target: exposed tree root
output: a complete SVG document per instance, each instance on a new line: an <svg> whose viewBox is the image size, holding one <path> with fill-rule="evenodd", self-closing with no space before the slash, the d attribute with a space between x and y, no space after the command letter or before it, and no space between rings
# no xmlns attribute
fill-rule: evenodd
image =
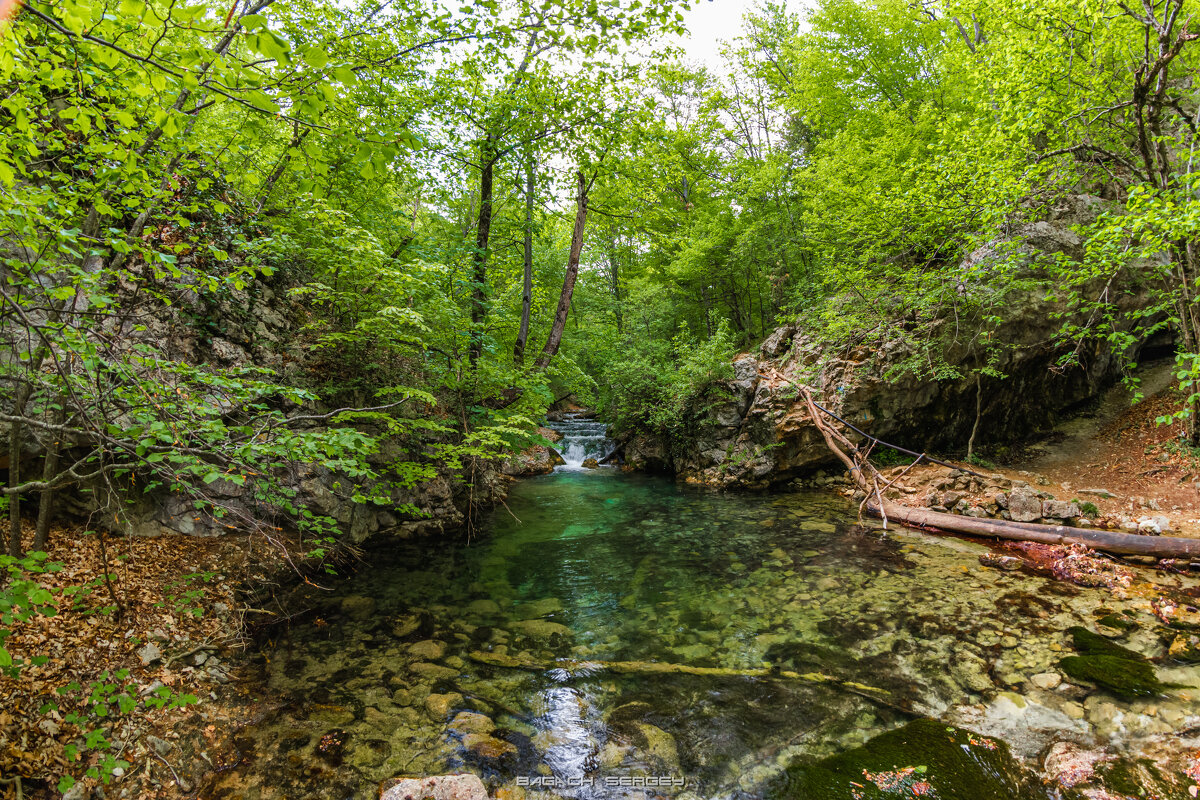
<svg viewBox="0 0 1200 800"><path fill-rule="evenodd" d="M860 509L883 519L885 528L890 519L911 526L929 528L956 533L1056 545L1079 545L1114 554L1151 556L1161 558L1200 558L1200 539L1134 534L970 517L908 507L884 501L880 487L888 483L869 459L870 448L859 448L821 414L808 388L789 380L798 390L807 407L814 424L821 433L829 449L847 468L851 477L865 498Z"/></svg>

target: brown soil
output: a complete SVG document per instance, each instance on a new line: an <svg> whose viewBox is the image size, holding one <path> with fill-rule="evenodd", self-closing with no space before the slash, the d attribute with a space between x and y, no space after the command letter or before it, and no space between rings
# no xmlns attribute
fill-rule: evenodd
<svg viewBox="0 0 1200 800"><path fill-rule="evenodd" d="M18 677L0 676L0 798L51 798L64 774L90 787L107 784L108 797L165 798L193 795L207 773L223 768L225 760L236 757L231 737L258 712L251 681L243 679L235 667L245 643L243 617L249 610L239 603L239 589L250 565L277 564L281 559L264 543L254 544L244 536L209 539L175 536L150 539L96 536L76 527L53 530L47 560L63 565L61 571L34 576L54 593L53 610L16 621L4 645L14 658L25 662ZM190 696L199 702L153 709L145 702L157 686L166 686L174 697ZM107 685L140 700L132 709L122 709L118 698L93 694L94 687ZM87 777L108 755L125 762L119 774ZM138 653L151 642L162 655L149 663ZM89 731L103 731L105 740L79 747ZM62 590L90 587L68 599Z"/></svg>
<svg viewBox="0 0 1200 800"><path fill-rule="evenodd" d="M1194 451L1181 443L1182 423L1160 424L1157 420L1182 408L1182 398L1171 383L1170 365L1160 362L1143 369L1140 375L1145 398L1133 404L1133 394L1123 386L1114 387L1092 407L1059 425L1048 437L1027 447L1012 463L985 467L962 463L962 468L1026 482L1060 499L1094 503L1099 509L1098 527L1118 527L1120 520L1162 515L1171 520L1171 535L1200 537L1200 450ZM923 464L907 472L899 482L907 488L896 500L907 505L922 505L929 486L950 472L944 467ZM1080 490L1103 489L1115 496L1107 499ZM902 467L888 472L897 475Z"/></svg>

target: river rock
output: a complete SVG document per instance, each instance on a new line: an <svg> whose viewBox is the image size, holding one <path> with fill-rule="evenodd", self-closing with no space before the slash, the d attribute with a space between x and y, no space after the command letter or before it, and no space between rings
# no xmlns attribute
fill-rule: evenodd
<svg viewBox="0 0 1200 800"><path fill-rule="evenodd" d="M452 709L462 703L464 699L462 695L456 692L440 694L429 694L425 701L425 707L429 714L436 719L445 719L449 714Z"/></svg>
<svg viewBox="0 0 1200 800"><path fill-rule="evenodd" d="M437 640L423 640L415 643L409 646L408 650L409 654L415 658L425 661L433 661L442 658L445 653L447 647L445 643Z"/></svg>
<svg viewBox="0 0 1200 800"><path fill-rule="evenodd" d="M1168 649L1168 654L1172 659L1189 663L1200 662L1200 636L1193 633L1177 633L1171 642Z"/></svg>
<svg viewBox="0 0 1200 800"><path fill-rule="evenodd" d="M981 565L1003 570L1008 571L1014 571L1020 569L1023 563L1019 557L1004 555L989 552L979 555L978 560Z"/></svg>
<svg viewBox="0 0 1200 800"><path fill-rule="evenodd" d="M929 719L918 719L898 729L874 737L861 747L841 753L816 763L806 758L787 769L787 779L774 797L792 800L849 800L855 797L936 797L945 800L1027 800L1050 797L1034 776L1022 768L1003 741Z"/></svg>
<svg viewBox="0 0 1200 800"><path fill-rule="evenodd" d="M1033 522L1043 516L1042 509L1043 501L1035 490L1029 487L1016 487L1009 493L1007 509L1013 521L1022 522Z"/></svg>
<svg viewBox="0 0 1200 800"><path fill-rule="evenodd" d="M397 639L404 639L418 630L421 624L421 617L417 614L410 614L396 618L393 624L392 635Z"/></svg>
<svg viewBox="0 0 1200 800"><path fill-rule="evenodd" d="M514 610L515 618L522 620L530 620L542 618L563 612L564 608L562 601L555 597L551 597L520 604Z"/></svg>
<svg viewBox="0 0 1200 800"><path fill-rule="evenodd" d="M582 467L589 469L597 469L600 465L597 459L593 457L589 457L582 462Z"/></svg>
<svg viewBox="0 0 1200 800"><path fill-rule="evenodd" d="M1061 675L1056 672L1046 672L1032 675L1029 682L1039 689L1047 691L1054 689L1061 684L1062 680Z"/></svg>
<svg viewBox="0 0 1200 800"><path fill-rule="evenodd" d="M499 605L495 600L489 599L480 599L472 602L468 605L466 610L472 614L480 616L487 616L499 614L501 610Z"/></svg>
<svg viewBox="0 0 1200 800"><path fill-rule="evenodd" d="M380 800L488 800L488 793L480 778L472 774L457 774L419 778L409 778L401 779L387 787L380 796Z"/></svg>
<svg viewBox="0 0 1200 800"><path fill-rule="evenodd" d="M510 756L515 757L518 753L517 747L511 743L486 734L470 733L463 737L462 744L468 751L478 758L487 761L498 761Z"/></svg>
<svg viewBox="0 0 1200 800"><path fill-rule="evenodd" d="M968 650L963 650L956 654L951 664L950 671L951 675L958 684L964 688L977 693L988 691L995 688L994 683L988 675L988 664L981 658Z"/></svg>
<svg viewBox="0 0 1200 800"><path fill-rule="evenodd" d="M658 761L664 769L673 769L679 766L677 745L673 736L657 726L642 722L637 722L635 727L644 743L637 742L647 754Z"/></svg>
<svg viewBox="0 0 1200 800"><path fill-rule="evenodd" d="M409 670L425 679L433 681L445 680L449 680L458 676L459 671L443 666L426 662L419 662L410 665Z"/></svg>
<svg viewBox="0 0 1200 800"><path fill-rule="evenodd" d="M365 620L369 618L374 614L376 607L376 602L374 598L358 595L351 595L342 599L340 606L341 612L352 619L359 620Z"/></svg>
<svg viewBox="0 0 1200 800"><path fill-rule="evenodd" d="M487 716L478 712L464 711L457 714L447 728L461 734L478 734L483 735L490 734L496 727L494 722Z"/></svg>
<svg viewBox="0 0 1200 800"><path fill-rule="evenodd" d="M557 639L569 639L572 635L571 629L561 624L544 620L526 620L509 624L509 630L532 639L550 643Z"/></svg>

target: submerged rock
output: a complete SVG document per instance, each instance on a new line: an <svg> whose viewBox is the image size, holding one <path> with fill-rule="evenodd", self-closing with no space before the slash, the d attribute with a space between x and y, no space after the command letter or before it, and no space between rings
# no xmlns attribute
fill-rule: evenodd
<svg viewBox="0 0 1200 800"><path fill-rule="evenodd" d="M1153 668L1146 660L1139 661L1108 655L1081 655L1064 657L1060 662L1060 667L1067 676L1076 681L1091 683L1127 699L1158 694L1165 688L1156 676Z"/></svg>
<svg viewBox="0 0 1200 800"><path fill-rule="evenodd" d="M1166 688L1158 679L1152 666L1146 657L1079 626L1070 628L1074 646L1081 655L1064 657L1060 662L1060 668L1071 679L1095 684L1125 698L1132 698L1157 694Z"/></svg>
<svg viewBox="0 0 1200 800"><path fill-rule="evenodd" d="M452 730L461 734L490 734L496 727L494 722L486 715L476 712L464 711L456 715L448 727Z"/></svg>
<svg viewBox="0 0 1200 800"><path fill-rule="evenodd" d="M1189 663L1200 662L1200 636L1193 633L1177 633L1169 645L1168 654L1174 660Z"/></svg>
<svg viewBox="0 0 1200 800"><path fill-rule="evenodd" d="M369 618L374 614L376 606L376 602L374 598L358 595L351 595L342 599L340 606L341 612L352 619L359 620L365 620Z"/></svg>
<svg viewBox="0 0 1200 800"><path fill-rule="evenodd" d="M458 774L417 778L408 778L399 780L386 787L380 796L380 800L488 800L488 793L480 778L472 774Z"/></svg>
<svg viewBox="0 0 1200 800"><path fill-rule="evenodd" d="M518 748L511 743L486 734L476 733L469 733L462 738L462 745L476 758L483 761L500 761L510 757L515 758L518 754Z"/></svg>
<svg viewBox="0 0 1200 800"><path fill-rule="evenodd" d="M513 623L508 627L511 631L535 640L552 643L560 639L569 639L572 635L571 629L561 624L543 620L526 620Z"/></svg>
<svg viewBox="0 0 1200 800"><path fill-rule="evenodd" d="M795 765L788 768L785 778L770 789L768 796L774 800L871 800L878 798L938 797L942 800L1048 800L1053 796L1019 765L1003 742L928 719L918 719L901 728L875 737L862 746L813 764Z"/></svg>
<svg viewBox="0 0 1200 800"><path fill-rule="evenodd" d="M463 695L453 692L444 694L431 694L426 698L425 707L431 716L438 719L443 719L448 716L452 709L463 702Z"/></svg>

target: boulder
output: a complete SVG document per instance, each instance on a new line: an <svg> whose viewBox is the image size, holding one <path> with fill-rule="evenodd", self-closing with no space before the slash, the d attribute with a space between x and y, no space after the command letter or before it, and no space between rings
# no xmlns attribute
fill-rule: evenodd
<svg viewBox="0 0 1200 800"><path fill-rule="evenodd" d="M480 778L472 774L458 774L418 778L404 778L393 783L384 790L380 796L380 800L488 800L488 793Z"/></svg>
<svg viewBox="0 0 1200 800"><path fill-rule="evenodd" d="M1042 501L1042 517L1065 520L1078 518L1080 515L1080 509L1077 503L1068 501L1048 500Z"/></svg>
<svg viewBox="0 0 1200 800"><path fill-rule="evenodd" d="M1008 496L1007 509L1012 520L1019 522L1032 522L1042 517L1043 502L1037 492L1029 487L1018 487L1011 490Z"/></svg>

